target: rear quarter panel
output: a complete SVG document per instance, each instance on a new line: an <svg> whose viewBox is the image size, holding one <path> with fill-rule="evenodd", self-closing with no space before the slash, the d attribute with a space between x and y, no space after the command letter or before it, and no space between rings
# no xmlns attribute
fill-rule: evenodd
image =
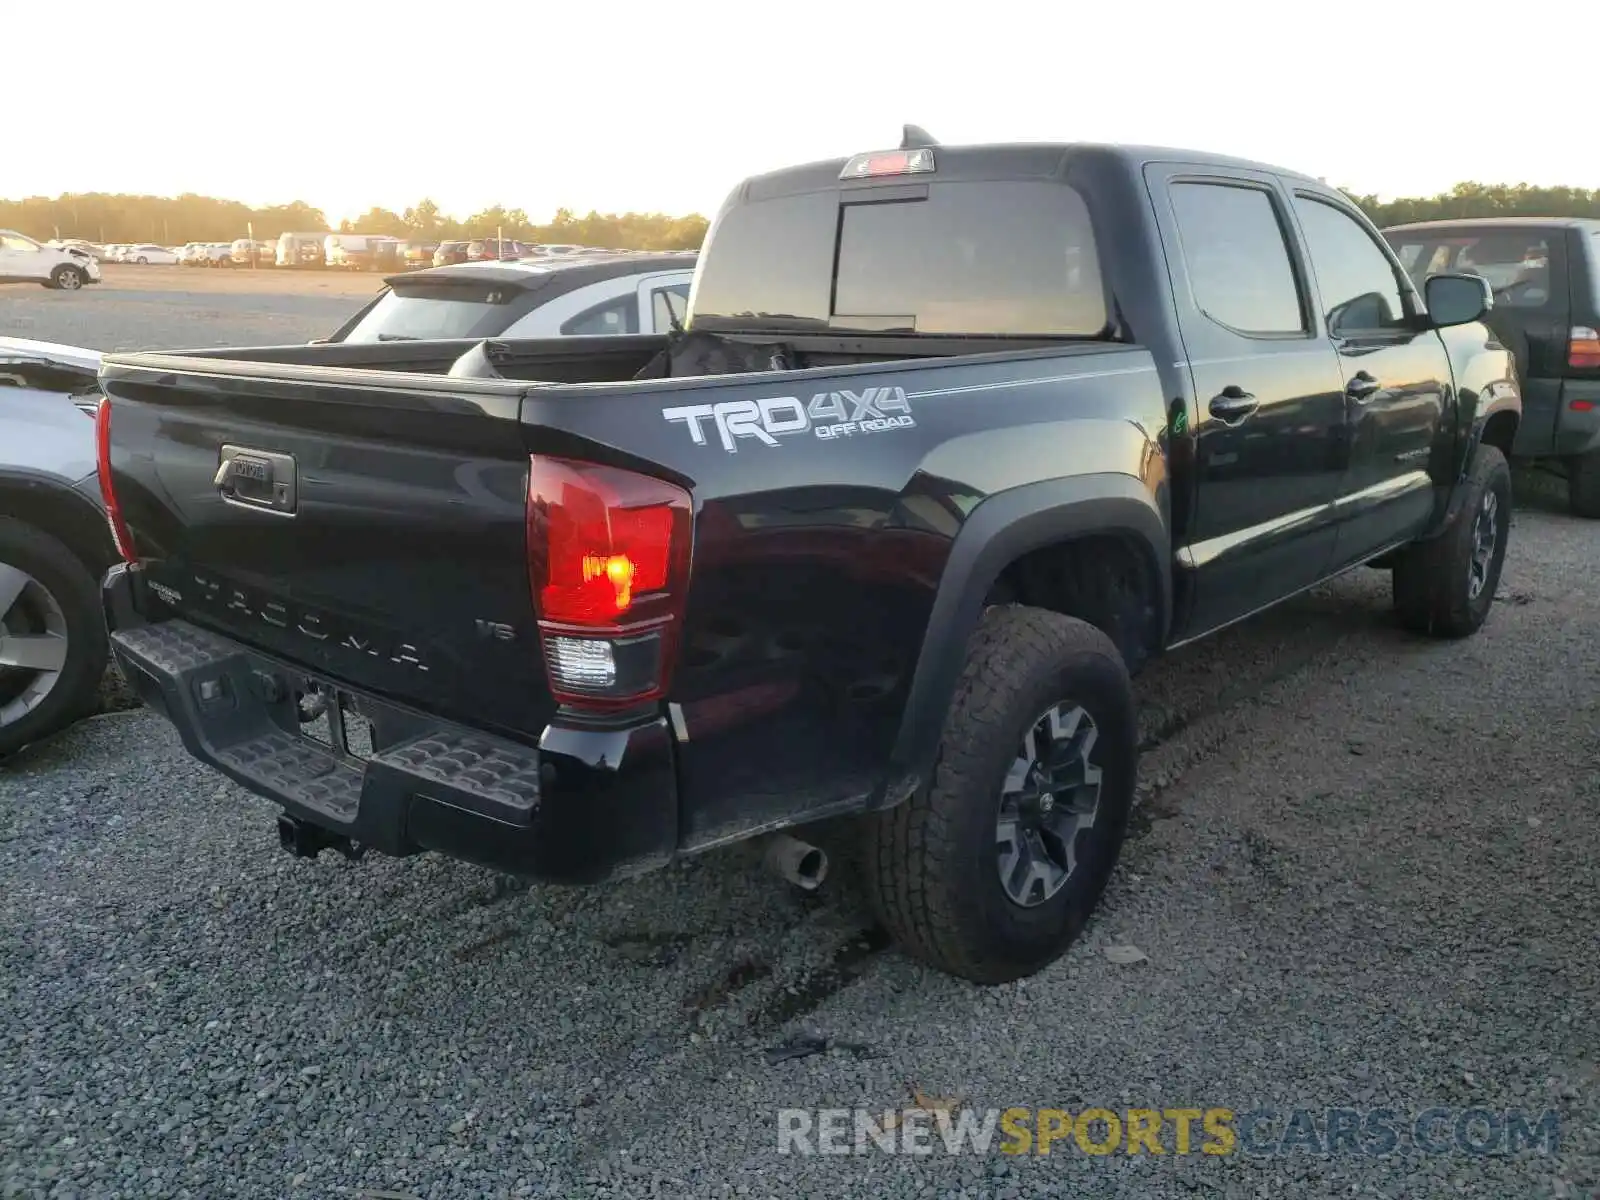
<svg viewBox="0 0 1600 1200"><path fill-rule="evenodd" d="M48 478L71 486L96 471L94 423L73 402L73 398L65 393L25 387L14 387L0 383L0 472L11 470ZM4 365L0 363L0 374L4 374Z"/></svg>
<svg viewBox="0 0 1600 1200"><path fill-rule="evenodd" d="M926 738L905 737L908 725L938 726L989 581L1007 564L982 551L992 545L1032 549L1007 533L1025 525L1033 539L1049 539L1062 525L1038 519L1041 507L1066 508L1113 493L1140 512L1142 528L1163 536L1167 508L1162 387L1152 357L1141 348L1097 346L927 363L888 363L780 374L667 380L618 388L534 389L523 409L530 451L593 458L673 476L693 490L697 508L691 589L669 712L676 730L686 849L867 805L896 801L915 783Z"/></svg>

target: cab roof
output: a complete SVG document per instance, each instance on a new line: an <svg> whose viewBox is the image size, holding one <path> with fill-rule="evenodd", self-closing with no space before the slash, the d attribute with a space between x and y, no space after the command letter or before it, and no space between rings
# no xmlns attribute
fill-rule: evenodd
<svg viewBox="0 0 1600 1200"><path fill-rule="evenodd" d="M893 153L894 147L866 148L852 155L780 169L746 179L735 193L743 200L758 200L786 194L838 188L842 182L850 186L934 181L1035 178L1061 178L1070 159L1093 159L1121 166L1131 174L1154 162L1176 162L1194 166L1264 173L1325 189L1328 185L1303 173L1242 158L1185 149L1152 146L1099 143L1040 143L929 145L937 164L933 176L882 177L868 180L841 180L840 175L847 163L860 154Z"/></svg>

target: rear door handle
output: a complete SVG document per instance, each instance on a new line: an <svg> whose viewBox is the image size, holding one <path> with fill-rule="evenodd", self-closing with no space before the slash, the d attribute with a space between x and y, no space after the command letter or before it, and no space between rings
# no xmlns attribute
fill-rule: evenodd
<svg viewBox="0 0 1600 1200"><path fill-rule="evenodd" d="M1229 385L1209 402L1209 411L1212 416L1229 424L1237 424L1259 409L1259 401L1251 394L1242 390L1235 385Z"/></svg>
<svg viewBox="0 0 1600 1200"><path fill-rule="evenodd" d="M1362 369L1347 384L1346 390L1348 395L1358 402L1364 403L1371 400L1381 389L1381 384L1366 371Z"/></svg>

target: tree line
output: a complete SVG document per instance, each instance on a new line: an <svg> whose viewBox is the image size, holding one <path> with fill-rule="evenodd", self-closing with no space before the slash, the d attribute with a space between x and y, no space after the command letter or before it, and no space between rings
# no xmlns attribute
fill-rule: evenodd
<svg viewBox="0 0 1600 1200"><path fill-rule="evenodd" d="M0 201L0 228L11 228L38 239L80 238L100 244L150 242L162 245L230 241L253 233L258 240L271 240L286 232L361 232L430 241L499 236L520 241L648 250L698 249L709 224L702 215L674 216L656 213L589 214L582 216L562 207L549 222L536 222L522 209L495 205L461 220L445 214L428 198L399 213L376 207L355 219L332 225L322 211L301 201L259 208L229 200L193 194L168 197L103 193L87 193Z"/></svg>
<svg viewBox="0 0 1600 1200"><path fill-rule="evenodd" d="M164 245L234 240L252 229L257 239L270 240L285 232L335 232L323 212L301 201L255 209L239 202L192 194L169 197L99 193L86 193L0 201L0 227L15 229L39 239L81 238L99 243L153 242ZM522 209L495 205L461 220L443 213L432 200L424 199L400 212L374 207L356 219L339 222L336 231L385 234L428 241L496 236L522 241L652 250L697 249L705 236L708 220L699 214L676 216L656 213L586 214L560 208L549 222L537 223ZM1381 201L1375 196L1345 191L1380 227L1430 219L1521 215L1600 217L1600 189L1464 182L1436 196Z"/></svg>
<svg viewBox="0 0 1600 1200"><path fill-rule="evenodd" d="M1446 192L1430 197L1379 201L1375 196L1358 194L1345 190L1379 227L1430 220L1511 216L1572 217L1600 218L1600 190L1565 186L1537 187L1523 183L1511 185L1462 182Z"/></svg>

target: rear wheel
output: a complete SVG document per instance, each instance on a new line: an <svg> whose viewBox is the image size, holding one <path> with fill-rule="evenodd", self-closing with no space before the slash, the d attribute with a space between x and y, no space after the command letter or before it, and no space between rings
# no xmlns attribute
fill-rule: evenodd
<svg viewBox="0 0 1600 1200"><path fill-rule="evenodd" d="M138 265L148 265L149 259L145 256L140 256L135 260Z"/></svg>
<svg viewBox="0 0 1600 1200"><path fill-rule="evenodd" d="M1400 621L1413 631L1451 639L1469 636L1481 626L1491 608L1500 579L1508 541L1511 510L1510 472L1503 454L1495 446L1479 445L1471 472L1462 485L1466 492L1449 526L1436 537L1406 548L1396 559L1393 571L1393 599Z"/></svg>
<svg viewBox="0 0 1600 1200"><path fill-rule="evenodd" d="M1034 973L1061 955L1078 935L1102 894L1120 852L1133 795L1137 761L1137 724L1129 675L1111 639L1082 621L1027 607L990 608L974 634L954 701L947 715L931 784L896 807L866 819L864 877L877 916L908 953L946 972L981 983L1001 983Z"/></svg>
<svg viewBox="0 0 1600 1200"><path fill-rule="evenodd" d="M1591 451L1585 454L1572 457L1567 464L1568 496L1570 510L1578 516L1590 519L1600 518L1600 451Z"/></svg>
<svg viewBox="0 0 1600 1200"><path fill-rule="evenodd" d="M0 757L59 728L87 712L106 669L108 648L95 580L82 562L58 540L23 522L0 517Z"/></svg>

